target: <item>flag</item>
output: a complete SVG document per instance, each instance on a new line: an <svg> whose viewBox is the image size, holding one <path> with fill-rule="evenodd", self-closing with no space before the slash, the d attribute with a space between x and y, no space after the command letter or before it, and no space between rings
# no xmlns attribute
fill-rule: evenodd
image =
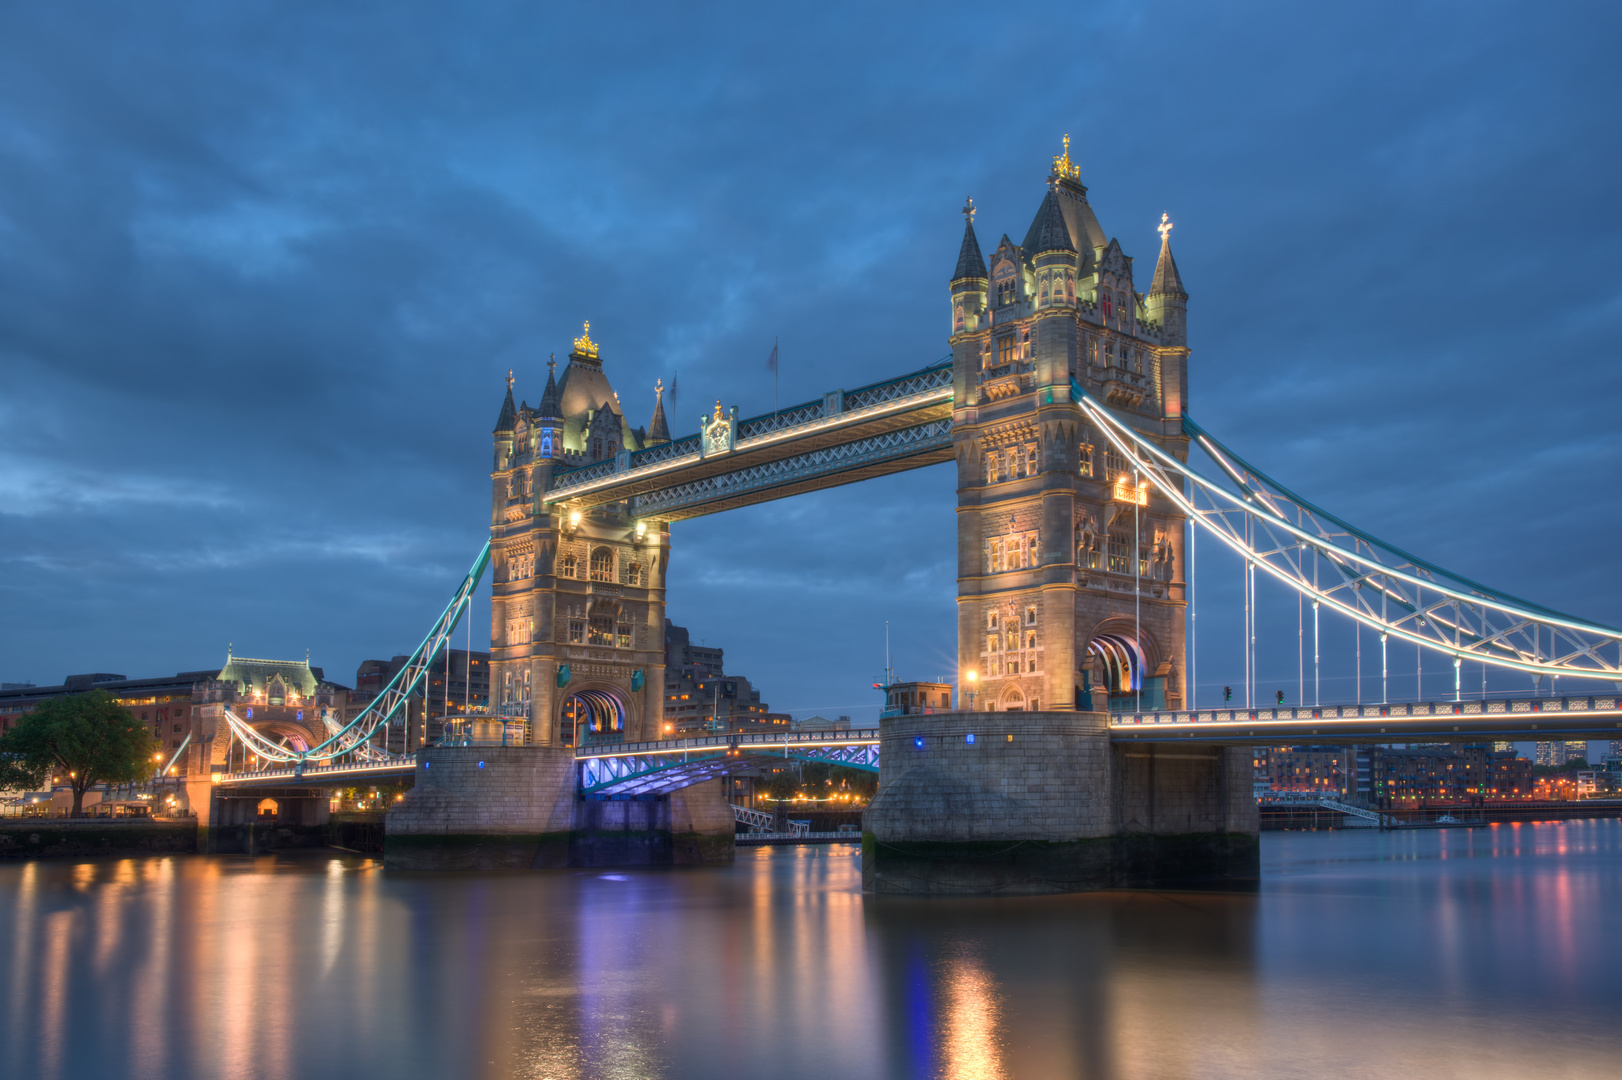
<svg viewBox="0 0 1622 1080"><path fill-rule="evenodd" d="M672 409L675 407L677 396L677 384L679 376L679 368L673 375L671 383L668 389L667 393Z"/></svg>
<svg viewBox="0 0 1622 1080"><path fill-rule="evenodd" d="M778 369L778 345L774 339L774 345L766 363L767 369L774 372Z"/></svg>

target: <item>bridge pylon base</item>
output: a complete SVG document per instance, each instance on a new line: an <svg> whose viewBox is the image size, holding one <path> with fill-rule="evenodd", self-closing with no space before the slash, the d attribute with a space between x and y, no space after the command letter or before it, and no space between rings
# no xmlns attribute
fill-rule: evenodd
<svg viewBox="0 0 1622 1080"><path fill-rule="evenodd" d="M1259 824L1251 789L1251 756L1244 748L1111 745L1105 714L1094 712L995 712L903 716L881 720L880 788L864 817L863 888L872 893L979 894L1056 893L1118 887L1241 886L1257 880Z"/></svg>
<svg viewBox="0 0 1622 1080"><path fill-rule="evenodd" d="M715 780L666 795L616 800L580 798L572 749L540 746L432 747L419 752L413 788L385 817L384 866L400 870L470 871L711 864L733 861L734 815Z"/></svg>

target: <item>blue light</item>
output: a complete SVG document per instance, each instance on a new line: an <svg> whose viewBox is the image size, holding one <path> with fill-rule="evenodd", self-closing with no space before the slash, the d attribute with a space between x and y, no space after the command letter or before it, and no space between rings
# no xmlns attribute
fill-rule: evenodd
<svg viewBox="0 0 1622 1080"><path fill-rule="evenodd" d="M483 769L485 766L485 762L481 760L477 764L479 769Z"/></svg>
<svg viewBox="0 0 1622 1080"><path fill-rule="evenodd" d="M426 769L431 768L431 762L425 761L422 766Z"/></svg>
<svg viewBox="0 0 1622 1080"><path fill-rule="evenodd" d="M968 744L974 744L975 740L975 735L972 733L967 733L965 737Z"/></svg>
<svg viewBox="0 0 1622 1080"><path fill-rule="evenodd" d="M923 736L916 736L914 739L914 746L918 749L923 749L925 744L925 740Z"/></svg>

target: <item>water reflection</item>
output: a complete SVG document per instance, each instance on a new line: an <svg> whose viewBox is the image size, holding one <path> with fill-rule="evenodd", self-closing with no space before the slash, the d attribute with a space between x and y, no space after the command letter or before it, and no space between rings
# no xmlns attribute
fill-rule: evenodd
<svg viewBox="0 0 1622 1080"><path fill-rule="evenodd" d="M1622 1044L1613 1022L1622 1001L1622 934L1609 914L1622 904L1622 822L1579 822L1432 833L1269 835L1264 844L1265 887L1256 895L1173 893L930 901L862 898L853 847L747 849L732 869L483 876L390 875L362 856L178 858L0 865L1 1069L6 1076L197 1077L766 1077L907 1078L1373 1076L1408 1074L1492 1076L1611 1076Z"/></svg>

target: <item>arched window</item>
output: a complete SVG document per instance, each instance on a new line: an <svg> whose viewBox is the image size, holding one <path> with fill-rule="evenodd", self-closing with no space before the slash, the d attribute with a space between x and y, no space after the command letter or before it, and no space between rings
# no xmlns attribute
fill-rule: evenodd
<svg viewBox="0 0 1622 1080"><path fill-rule="evenodd" d="M995 573L1002 571L1002 541L994 538L990 543L990 563L988 572ZM996 627L996 617L994 613L990 618L992 627Z"/></svg>
<svg viewBox="0 0 1622 1080"><path fill-rule="evenodd" d="M552 438L549 430L543 437L541 441L541 456L545 458L552 458Z"/></svg>
<svg viewBox="0 0 1622 1080"><path fill-rule="evenodd" d="M569 578L575 578L578 576L577 559L573 554L565 554L559 562L559 576Z"/></svg>
<svg viewBox="0 0 1622 1080"><path fill-rule="evenodd" d="M1038 539L1033 535L1027 540L1026 547L1026 560L1025 565L1033 568L1039 565L1038 552Z"/></svg>
<svg viewBox="0 0 1622 1080"><path fill-rule="evenodd" d="M955 331L960 332L964 329L965 324L964 311L962 304L956 304L954 311L954 327Z"/></svg>
<svg viewBox="0 0 1622 1080"><path fill-rule="evenodd" d="M599 547L592 552L590 559L590 581L610 583L614 581L614 555L611 549L604 547Z"/></svg>

